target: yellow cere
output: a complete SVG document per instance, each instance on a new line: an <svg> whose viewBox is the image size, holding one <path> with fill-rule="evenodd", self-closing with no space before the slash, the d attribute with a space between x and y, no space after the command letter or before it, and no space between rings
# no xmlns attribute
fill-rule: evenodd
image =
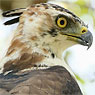
<svg viewBox="0 0 95 95"><path fill-rule="evenodd" d="M89 30L85 27L82 28L80 33L83 34L87 32Z"/></svg>
<svg viewBox="0 0 95 95"><path fill-rule="evenodd" d="M67 23L67 21L64 17L60 17L59 19L58 17L57 24L60 28L62 28L66 27Z"/></svg>

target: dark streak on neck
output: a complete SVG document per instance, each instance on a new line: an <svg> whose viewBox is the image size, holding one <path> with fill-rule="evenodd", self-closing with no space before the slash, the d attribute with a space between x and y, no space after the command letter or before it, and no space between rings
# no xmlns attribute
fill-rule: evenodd
<svg viewBox="0 0 95 95"><path fill-rule="evenodd" d="M52 37L56 37L57 35L57 31L54 29L52 29L48 32L51 36L52 34Z"/></svg>
<svg viewBox="0 0 95 95"><path fill-rule="evenodd" d="M55 58L55 54L53 53L51 53L52 58Z"/></svg>

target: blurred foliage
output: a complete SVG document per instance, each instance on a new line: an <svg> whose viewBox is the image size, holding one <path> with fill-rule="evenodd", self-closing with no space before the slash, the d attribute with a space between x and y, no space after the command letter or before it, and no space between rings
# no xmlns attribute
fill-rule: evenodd
<svg viewBox="0 0 95 95"><path fill-rule="evenodd" d="M45 3L49 0L0 0L0 8L5 11L8 10L18 8L23 8L33 4L41 3Z"/></svg>
<svg viewBox="0 0 95 95"><path fill-rule="evenodd" d="M76 78L79 82L80 80L80 83L84 85L85 83L85 81L76 74L75 75Z"/></svg>

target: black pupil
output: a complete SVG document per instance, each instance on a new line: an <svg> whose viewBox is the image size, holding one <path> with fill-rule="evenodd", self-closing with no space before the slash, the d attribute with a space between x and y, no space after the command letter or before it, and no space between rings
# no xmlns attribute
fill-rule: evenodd
<svg viewBox="0 0 95 95"><path fill-rule="evenodd" d="M62 25L64 25L64 20L61 20L60 23Z"/></svg>

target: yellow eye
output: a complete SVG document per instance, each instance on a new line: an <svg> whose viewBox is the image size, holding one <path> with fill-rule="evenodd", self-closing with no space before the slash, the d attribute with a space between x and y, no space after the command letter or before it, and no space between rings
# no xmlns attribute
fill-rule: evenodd
<svg viewBox="0 0 95 95"><path fill-rule="evenodd" d="M61 28L65 28L67 24L67 20L63 17L61 17L57 19L57 25Z"/></svg>
<svg viewBox="0 0 95 95"><path fill-rule="evenodd" d="M83 34L87 32L88 31L86 27L83 27L81 30L81 34Z"/></svg>

